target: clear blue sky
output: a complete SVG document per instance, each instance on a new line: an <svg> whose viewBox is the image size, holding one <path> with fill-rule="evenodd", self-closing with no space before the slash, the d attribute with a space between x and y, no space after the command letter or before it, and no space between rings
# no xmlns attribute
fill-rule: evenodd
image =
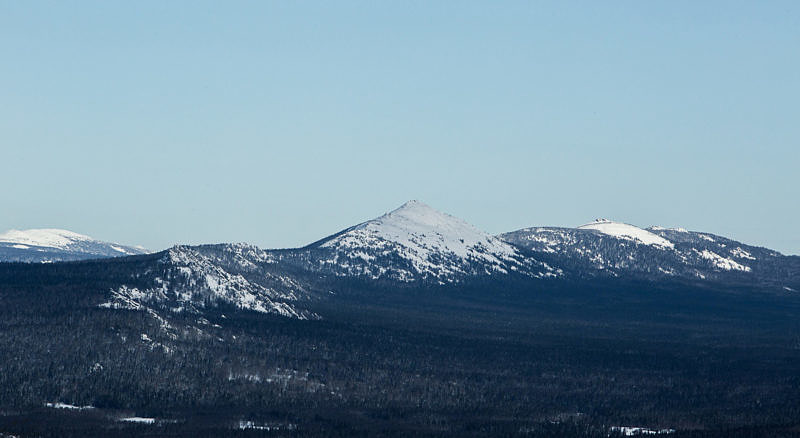
<svg viewBox="0 0 800 438"><path fill-rule="evenodd" d="M0 228L62 227L100 238L159 249L178 243L244 241L271 248L303 245L416 198L494 233L536 225L576 226L600 216L644 226L659 225L710 231L797 255L800 246L800 2L713 1L549 2L388 1L338 2L102 1L92 2L0 1Z"/></svg>

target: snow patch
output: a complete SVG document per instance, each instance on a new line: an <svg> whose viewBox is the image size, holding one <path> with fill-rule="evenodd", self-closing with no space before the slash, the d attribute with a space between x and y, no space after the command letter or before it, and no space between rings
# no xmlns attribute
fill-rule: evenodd
<svg viewBox="0 0 800 438"><path fill-rule="evenodd" d="M732 270L736 270L746 272L750 272L751 268L748 266L742 265L731 259L720 256L720 255L708 250L703 250L702 252L694 250L696 252L703 258L712 262L713 265L718 268L729 271Z"/></svg>
<svg viewBox="0 0 800 438"><path fill-rule="evenodd" d="M625 436L650 435L670 434L675 433L675 429L651 429L640 427L631 427L615 426L610 428L612 432L618 432Z"/></svg>
<svg viewBox="0 0 800 438"><path fill-rule="evenodd" d="M151 417L123 417L125 418L120 418L119 421L126 422L144 424L154 424L156 421L156 419Z"/></svg>
<svg viewBox="0 0 800 438"><path fill-rule="evenodd" d="M731 250L730 252L734 257L747 259L750 260L756 260L756 258L754 257L748 252L739 247L736 248Z"/></svg>
<svg viewBox="0 0 800 438"><path fill-rule="evenodd" d="M642 244L657 246L667 248L674 248L674 244L666 239L648 231L629 224L611 221L604 219L599 219L595 221L578 227L578 229L587 229L596 230L604 234L616 237L635 241Z"/></svg>
<svg viewBox="0 0 800 438"><path fill-rule="evenodd" d="M96 409L92 406L78 406L61 402L57 402L53 403L47 402L49 403L45 403L45 407L53 408L58 409L77 410L81 410Z"/></svg>
<svg viewBox="0 0 800 438"><path fill-rule="evenodd" d="M676 275L675 271L671 268L665 269L661 267L658 267L657 270L663 274L672 276Z"/></svg>
<svg viewBox="0 0 800 438"><path fill-rule="evenodd" d="M99 304L97 307L113 309L118 309L139 310L143 308L142 303L146 301L160 301L166 299L164 290L150 289L142 291L137 288L131 288L124 285L116 289L111 291L111 300L107 302Z"/></svg>
<svg viewBox="0 0 800 438"><path fill-rule="evenodd" d="M114 245L109 245L112 249L119 252L127 255L130 254L134 254L125 249Z"/></svg>
<svg viewBox="0 0 800 438"><path fill-rule="evenodd" d="M296 429L296 425L291 423L287 424L271 423L257 423L253 421L247 420L240 420L237 426L237 429L242 430L260 430L269 431L288 430L292 430Z"/></svg>

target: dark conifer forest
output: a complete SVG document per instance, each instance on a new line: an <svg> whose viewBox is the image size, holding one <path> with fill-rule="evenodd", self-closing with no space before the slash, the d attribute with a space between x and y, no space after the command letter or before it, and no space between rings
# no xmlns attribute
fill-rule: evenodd
<svg viewBox="0 0 800 438"><path fill-rule="evenodd" d="M590 283L536 282L400 288L354 281L318 280L320 290L337 290L327 296L319 293L309 305L322 319L299 320L210 303L203 314L99 308L112 286L132 269L143 269L151 258L141 257L55 264L0 264L0 436L41 437L161 436L165 437L334 436L469 436L604 437L622 435L621 427L640 427L677 437L800 436L800 298L790 295L683 285L657 286L610 280ZM72 407L51 407L58 402Z"/></svg>

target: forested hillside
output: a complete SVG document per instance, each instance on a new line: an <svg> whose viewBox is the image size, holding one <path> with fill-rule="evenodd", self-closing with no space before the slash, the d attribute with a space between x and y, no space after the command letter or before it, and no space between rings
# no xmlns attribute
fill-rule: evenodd
<svg viewBox="0 0 800 438"><path fill-rule="evenodd" d="M0 264L0 432L20 436L413 436L610 436L629 426L674 431L674 436L796 436L800 413L800 301L796 297L707 288L658 287L610 280L588 284L559 282L474 284L470 286L390 288L383 284L336 279L318 280L318 289L335 291L306 303L321 319L303 320L238 308L224 302L209 305L202 314L98 307L123 277L128 281L131 267L145 270L158 256L139 257L52 265ZM74 407L47 407L50 402Z"/></svg>

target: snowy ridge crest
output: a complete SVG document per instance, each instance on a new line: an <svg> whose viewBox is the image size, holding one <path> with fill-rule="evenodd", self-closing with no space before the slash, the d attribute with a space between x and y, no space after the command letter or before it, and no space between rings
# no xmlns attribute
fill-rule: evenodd
<svg viewBox="0 0 800 438"><path fill-rule="evenodd" d="M78 242L90 242L95 240L90 237L66 230L56 229L31 229L27 230L10 230L4 233L0 234L0 242L31 246L35 246L62 249L67 249L69 246Z"/></svg>
<svg viewBox="0 0 800 438"><path fill-rule="evenodd" d="M263 313L271 313L298 319L317 318L314 314L297 308L296 304L303 289L294 279L258 272L254 276L257 280L245 278L244 273L255 271L256 263L263 262L268 258L265 252L248 245L223 245L224 260L214 254L205 254L201 249L182 246L171 247L159 261L160 272L150 280L151 286L143 289L124 285L113 291L111 301L100 306L110 308L124 308L136 310L149 306L167 307L174 312L199 312L205 307L219 303L231 304L238 308ZM242 270L232 269L238 265Z"/></svg>
<svg viewBox="0 0 800 438"><path fill-rule="evenodd" d="M652 226L646 229L602 219L576 228L540 227L527 228L503 234L502 238L544 260L550 261L567 272L566 276L588 279L599 277L630 278L653 281L676 279L687 281L719 282L788 291L794 290L800 266L800 258L781 254L773 250L748 245L717 235L678 228Z"/></svg>
<svg viewBox="0 0 800 438"><path fill-rule="evenodd" d="M100 241L88 236L70 231L58 229L31 229L27 230L10 230L0 235L0 260L5 261L45 262L110 257L116 257L143 254L149 252L141 247L134 247Z"/></svg>
<svg viewBox="0 0 800 438"><path fill-rule="evenodd" d="M578 229L587 229L596 230L604 234L619 238L631 240L641 244L657 246L670 249L674 248L674 244L668 240L651 232L629 224L611 221L606 219L597 219L595 221L578 227Z"/></svg>

